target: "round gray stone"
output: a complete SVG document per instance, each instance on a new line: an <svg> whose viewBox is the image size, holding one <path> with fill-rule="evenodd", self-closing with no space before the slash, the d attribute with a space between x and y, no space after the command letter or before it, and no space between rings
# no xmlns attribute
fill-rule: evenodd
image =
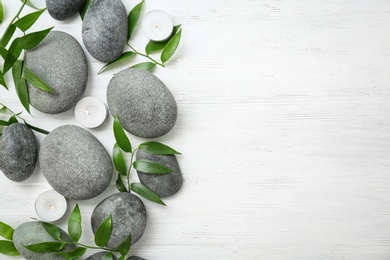
<svg viewBox="0 0 390 260"><path fill-rule="evenodd" d="M111 237L108 243L108 247L117 248L127 237L131 232L132 238L132 244L137 242L143 234L146 228L147 220L146 210L142 201L135 195L126 192L124 193L119 193L109 196L97 205L92 214L91 223L93 232L95 233L101 224L108 218L111 213L112 217L112 232Z"/></svg>
<svg viewBox="0 0 390 260"><path fill-rule="evenodd" d="M8 179L17 182L23 181L29 178L33 173L38 157L38 142L35 135L25 124L16 123L9 126L5 129L1 138L0 139L0 169Z"/></svg>
<svg viewBox="0 0 390 260"><path fill-rule="evenodd" d="M107 253L109 252L106 251L104 252L99 252L92 255L91 256L86 258L85 260L102 260L103 256ZM113 259L116 260L117 260L116 256L114 255L113 254Z"/></svg>
<svg viewBox="0 0 390 260"><path fill-rule="evenodd" d="M128 260L146 260L146 259L136 256L132 256L128 258L126 259Z"/></svg>
<svg viewBox="0 0 390 260"><path fill-rule="evenodd" d="M61 113L73 107L83 94L87 85L88 73L88 67L85 55L79 43L70 35L64 32L56 31L52 31L48 35L39 45L27 52L26 59L26 66L37 75L50 87L58 94L48 93L37 88L28 83L30 102L33 107L42 112L52 114Z"/></svg>
<svg viewBox="0 0 390 260"><path fill-rule="evenodd" d="M46 6L49 13L54 19L59 20L65 20L70 18L76 14L77 13L82 9L85 3L85 0L46 0Z"/></svg>
<svg viewBox="0 0 390 260"><path fill-rule="evenodd" d="M82 26L82 36L84 44L89 53L98 60L105 62L110 62L116 60L122 53L125 47L127 41L128 25L126 9L121 0L92 0L91 4L85 14Z"/></svg>
<svg viewBox="0 0 390 260"><path fill-rule="evenodd" d="M84 129L73 125L64 125L53 130L44 140L39 153L40 167L41 171L53 189L67 198L79 200L88 199L92 198L102 193L107 187L111 180L113 172L111 157L101 143L91 133Z"/></svg>
<svg viewBox="0 0 390 260"><path fill-rule="evenodd" d="M173 195L177 193L181 188L183 183L183 179L181 171L177 160L175 155L155 155L147 153L139 149L136 156L138 160L148 160L165 166L175 171L167 174L160 175L148 174L143 172L137 171L138 176L142 184L146 186L156 193L160 198L168 197Z"/></svg>
<svg viewBox="0 0 390 260"><path fill-rule="evenodd" d="M52 242L57 241L49 235L40 222L26 222L17 227L14 232L13 237L14 244L19 253L27 260L63 260L66 259L53 253L39 253L33 252L25 248L23 245L29 245L41 243L46 242ZM69 236L62 230L60 230L61 234L61 239L67 242L71 242ZM75 249L75 245L67 245L60 251L65 252L71 251Z"/></svg>
<svg viewBox="0 0 390 260"><path fill-rule="evenodd" d="M133 134L140 137L149 138L159 137L169 132L175 125L177 117L177 104L172 94L162 81L151 73L147 71L129 68L116 74L109 83L107 91L107 100L109 109L112 115L118 115L120 121L124 129Z"/></svg>

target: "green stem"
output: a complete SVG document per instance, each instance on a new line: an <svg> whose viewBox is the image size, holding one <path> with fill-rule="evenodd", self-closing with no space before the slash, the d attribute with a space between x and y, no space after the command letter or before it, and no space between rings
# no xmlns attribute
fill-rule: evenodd
<svg viewBox="0 0 390 260"><path fill-rule="evenodd" d="M138 147L132 152L131 156L129 169L127 175L127 176L128 192L130 193L131 192L130 188L131 188L130 178L130 174L133 164L134 154L137 152L138 148Z"/></svg>
<svg viewBox="0 0 390 260"><path fill-rule="evenodd" d="M61 240L60 241L65 243L66 244L70 244L75 245L89 249L93 249L104 250L114 252L120 252L117 250L112 248L106 247L102 247L90 246L77 242L68 242Z"/></svg>
<svg viewBox="0 0 390 260"><path fill-rule="evenodd" d="M151 57L145 54L141 53L134 49L131 45L127 44L135 53L146 58L147 58L157 65L162 66L160 67L165 67L165 65L164 64L157 61Z"/></svg>
<svg viewBox="0 0 390 260"><path fill-rule="evenodd" d="M5 31L9 31L8 30L12 24L13 24L15 20L19 18L19 16L21 13L27 2L27 0L25 0L17 13L11 21L9 25L7 27Z"/></svg>

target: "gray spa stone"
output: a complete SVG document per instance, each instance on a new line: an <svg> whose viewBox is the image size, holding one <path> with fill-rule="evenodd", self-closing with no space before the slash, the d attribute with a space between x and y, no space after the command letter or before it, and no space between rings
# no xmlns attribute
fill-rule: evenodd
<svg viewBox="0 0 390 260"><path fill-rule="evenodd" d="M19 253L27 260L64 260L65 258L52 253L39 253L33 252L25 248L23 245L29 245L46 242L52 242L57 241L49 235L40 222L26 222L17 227L14 232L13 237L14 244ZM61 234L61 239L67 242L71 242L69 236L62 230L60 230ZM74 250L76 246L72 245L66 245L61 251L65 252Z"/></svg>
<svg viewBox="0 0 390 260"><path fill-rule="evenodd" d="M171 196L177 193L181 188L183 183L183 179L181 171L177 160L175 155L155 155L147 153L141 150L138 150L136 156L137 160L148 160L157 163L174 170L174 172L166 174L160 175L148 174L143 172L137 171L138 176L142 184L146 186L156 193L160 198L163 198Z"/></svg>
<svg viewBox="0 0 390 260"><path fill-rule="evenodd" d="M172 94L162 81L151 73L147 71L130 68L115 74L109 83L107 91L107 100L109 109L112 115L118 115L120 121L124 129L130 133L140 137L149 138L159 137L167 133L172 129L176 122L177 116L177 104Z"/></svg>
<svg viewBox="0 0 390 260"><path fill-rule="evenodd" d="M46 3L47 9L49 13L54 19L59 20L65 20L70 18L77 13L82 9L85 3L85 0L46 0Z"/></svg>
<svg viewBox="0 0 390 260"><path fill-rule="evenodd" d="M90 199L102 193L106 189L110 182L112 177L113 169L110 155L99 141L91 133L84 129L73 125L64 125L53 130L44 140L39 153L40 167L42 173L54 190L63 195L64 197L77 200Z"/></svg>
<svg viewBox="0 0 390 260"><path fill-rule="evenodd" d="M64 32L56 31L51 31L45 39L37 46L27 52L26 61L26 66L37 75L42 78L44 82L58 94L48 93L37 88L28 83L30 102L33 107L42 112L52 114L60 113L68 110L74 106L76 102L80 99L84 92L87 84L88 74L88 67L85 55L79 43L70 35Z"/></svg>
<svg viewBox="0 0 390 260"><path fill-rule="evenodd" d="M146 260L146 259L136 256L132 256L128 258L126 259L128 260Z"/></svg>
<svg viewBox="0 0 390 260"><path fill-rule="evenodd" d="M108 253L108 251L106 252L100 252L96 253L85 259L86 260L102 260L103 256L107 253ZM116 255L113 255L113 259L116 260L118 259L114 256Z"/></svg>
<svg viewBox="0 0 390 260"><path fill-rule="evenodd" d="M5 129L1 138L0 139L0 169L8 179L17 182L23 181L29 178L33 173L38 157L38 143L36 137L29 127L23 124L16 123L9 126Z"/></svg>
<svg viewBox="0 0 390 260"><path fill-rule="evenodd" d="M121 0L92 0L91 4L85 14L82 26L82 36L84 44L89 53L98 60L105 62L110 62L116 60L122 53L125 47L127 41L128 25L126 9Z"/></svg>
<svg viewBox="0 0 390 260"><path fill-rule="evenodd" d="M115 194L108 197L98 204L92 213L91 222L93 232L95 233L101 224L108 218L111 213L112 217L112 232L111 237L108 243L108 247L117 248L127 237L131 232L132 236L132 244L136 243L144 233L146 227L147 221L146 209L142 201L136 196L129 193L125 192Z"/></svg>

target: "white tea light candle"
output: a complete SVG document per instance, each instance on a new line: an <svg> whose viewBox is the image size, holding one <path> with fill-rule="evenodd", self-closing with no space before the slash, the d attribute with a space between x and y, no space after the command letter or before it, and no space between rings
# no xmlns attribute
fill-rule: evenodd
<svg viewBox="0 0 390 260"><path fill-rule="evenodd" d="M142 24L142 29L144 33L150 40L155 41L163 41L169 38L173 31L173 22L171 17L165 12L161 10L156 9L149 12L143 17Z"/></svg>
<svg viewBox="0 0 390 260"><path fill-rule="evenodd" d="M93 97L85 97L78 102L75 109L75 116L81 125L88 128L95 128L101 125L105 121L107 114L107 109L104 103L98 99Z"/></svg>
<svg viewBox="0 0 390 260"><path fill-rule="evenodd" d="M35 204L35 209L36 213L41 220L48 222L52 222L60 219L65 213L67 209L67 202L65 198L54 190L50 190L40 194L37 198Z"/></svg>

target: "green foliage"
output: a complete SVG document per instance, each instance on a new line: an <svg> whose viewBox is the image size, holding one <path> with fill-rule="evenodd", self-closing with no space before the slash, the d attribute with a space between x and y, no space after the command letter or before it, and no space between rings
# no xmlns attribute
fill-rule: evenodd
<svg viewBox="0 0 390 260"><path fill-rule="evenodd" d="M0 254L2 254L10 256L19 256L20 254L15 247L13 242L11 241L6 241L0 240Z"/></svg>
<svg viewBox="0 0 390 260"><path fill-rule="evenodd" d="M174 35L174 37L172 37L162 51L161 55L161 59L162 63L164 63L166 62L172 57L176 50L180 42L182 30L180 29L177 34Z"/></svg>
<svg viewBox="0 0 390 260"><path fill-rule="evenodd" d="M25 65L24 70L24 75L26 80L34 86L43 91L53 94L57 94L54 90L49 87L40 77L33 72L27 67Z"/></svg>
<svg viewBox="0 0 390 260"><path fill-rule="evenodd" d="M160 51L164 49L164 48L171 39L175 36L179 29L180 29L181 25L178 25L174 26L172 34L167 40L159 42L153 41L149 41L145 48L145 51L147 55L151 54L151 53Z"/></svg>
<svg viewBox="0 0 390 260"><path fill-rule="evenodd" d="M106 253L102 258L102 260L113 260L113 254L110 252Z"/></svg>
<svg viewBox="0 0 390 260"><path fill-rule="evenodd" d="M12 24L10 24L7 28L2 37L0 41L0 45L4 47L6 47L11 39L16 29L16 26Z"/></svg>
<svg viewBox="0 0 390 260"><path fill-rule="evenodd" d="M135 68L148 71L152 71L155 68L156 64L152 62L144 62L142 63L136 64L132 66L131 67L131 68Z"/></svg>
<svg viewBox="0 0 390 260"><path fill-rule="evenodd" d="M122 127L118 117L116 114L114 118L114 123L113 127L115 139L118 145L123 151L128 152L132 152L132 148L131 144Z"/></svg>
<svg viewBox="0 0 390 260"><path fill-rule="evenodd" d="M137 160L133 162L133 165L136 170L149 174L157 174L155 175L167 174L173 172L173 170L162 165L148 160Z"/></svg>
<svg viewBox="0 0 390 260"><path fill-rule="evenodd" d="M63 257L68 260L71 260L79 258L84 255L87 250L87 248L83 247L77 247L75 250L67 252L56 252L56 255Z"/></svg>
<svg viewBox="0 0 390 260"><path fill-rule="evenodd" d="M100 225L96 232L95 237L95 244L100 247L102 247L106 246L110 238L112 230L112 215L110 214L108 218Z"/></svg>
<svg viewBox="0 0 390 260"><path fill-rule="evenodd" d="M104 70L109 69L115 65L128 59L135 56L136 54L135 52L129 51L122 53L122 54L118 59L107 64L99 70L98 74L102 73Z"/></svg>
<svg viewBox="0 0 390 260"><path fill-rule="evenodd" d="M8 225L2 222L0 222L0 236L4 237L5 239L12 240L13 238L14 229Z"/></svg>
<svg viewBox="0 0 390 260"><path fill-rule="evenodd" d="M0 0L0 24L3 22L4 18L4 11L2 1Z"/></svg>
<svg viewBox="0 0 390 260"><path fill-rule="evenodd" d="M20 29L23 32L27 31L37 20L46 9L47 8L31 13L21 18L15 22L14 21L14 25Z"/></svg>
<svg viewBox="0 0 390 260"><path fill-rule="evenodd" d="M79 13L82 20L84 19L85 14L87 11L90 5L92 0L86 0L84 6L80 11Z"/></svg>
<svg viewBox="0 0 390 260"><path fill-rule="evenodd" d="M65 243L60 241L55 241L57 242L45 242L36 244L28 245L22 245L26 248L31 251L35 252L44 253L48 253L57 252L61 250L65 245Z"/></svg>
<svg viewBox="0 0 390 260"><path fill-rule="evenodd" d="M138 148L143 151L151 154L162 155L180 154L181 153L168 146L164 144L158 142L152 141L148 142L145 142L140 144Z"/></svg>
<svg viewBox="0 0 390 260"><path fill-rule="evenodd" d="M52 27L45 30L40 31L27 34L20 38L20 42L23 47L24 50L29 50L33 48L41 42L54 27Z"/></svg>
<svg viewBox="0 0 390 260"><path fill-rule="evenodd" d="M122 180L121 175L118 174L117 180L116 182L116 186L118 190L118 191L123 192L128 192L128 191L124 184Z"/></svg>
<svg viewBox="0 0 390 260"><path fill-rule="evenodd" d="M113 159L114 165L117 171L120 175L126 176L127 174L127 170L125 161L121 150L118 144L119 143L115 143L113 150Z"/></svg>
<svg viewBox="0 0 390 260"><path fill-rule="evenodd" d="M151 201L165 206L166 205L157 194L144 185L140 183L132 183L131 186L131 190L136 193L145 198Z"/></svg>
<svg viewBox="0 0 390 260"><path fill-rule="evenodd" d="M142 9L144 2L144 0L143 0L133 8L130 12L128 16L128 30L127 41L129 41L136 26L138 22Z"/></svg>
<svg viewBox="0 0 390 260"><path fill-rule="evenodd" d="M41 222L44 228L48 233L50 236L57 240L60 240L60 234L61 236L60 229L58 227L50 223L42 222Z"/></svg>
<svg viewBox="0 0 390 260"><path fill-rule="evenodd" d="M126 238L120 245L117 249L118 249L118 251L122 254L120 255L125 256L129 253L132 240L132 237L130 233Z"/></svg>
<svg viewBox="0 0 390 260"><path fill-rule="evenodd" d="M77 203L69 218L68 225L68 232L70 237L74 242L78 242L82 234L81 217L81 215L80 210L78 205Z"/></svg>

